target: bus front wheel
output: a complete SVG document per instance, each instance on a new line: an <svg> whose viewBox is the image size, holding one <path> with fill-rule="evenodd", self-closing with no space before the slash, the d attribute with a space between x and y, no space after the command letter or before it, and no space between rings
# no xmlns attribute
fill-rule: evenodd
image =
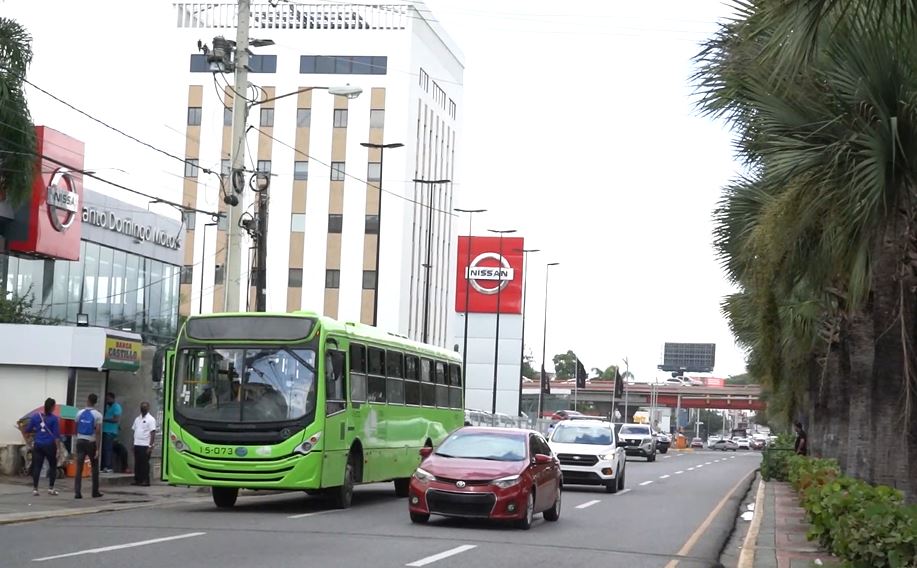
<svg viewBox="0 0 917 568"><path fill-rule="evenodd" d="M331 497L334 506L339 509L345 509L351 506L354 488L354 465L351 453L351 459L348 459L344 472L344 477L342 485L331 490Z"/></svg>
<svg viewBox="0 0 917 568"><path fill-rule="evenodd" d="M211 489L213 501L218 508L230 508L234 506L237 500L239 488L212 487Z"/></svg>

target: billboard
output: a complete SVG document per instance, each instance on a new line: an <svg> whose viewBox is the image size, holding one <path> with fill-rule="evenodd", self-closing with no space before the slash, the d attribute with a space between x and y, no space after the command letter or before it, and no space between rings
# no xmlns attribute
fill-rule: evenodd
<svg viewBox="0 0 917 568"><path fill-rule="evenodd" d="M663 363L657 367L665 371L703 372L708 373L712 372L715 364L715 343L674 343L666 342L664 346Z"/></svg>
<svg viewBox="0 0 917 568"><path fill-rule="evenodd" d="M78 260L81 240L81 208L83 187L84 143L47 127L37 126L36 133L38 158L35 163L36 171L33 183L31 198L18 209L9 232L9 251L67 260Z"/></svg>
<svg viewBox="0 0 917 568"><path fill-rule="evenodd" d="M522 309L523 271L523 238L515 237L459 237L457 254L456 289L455 311L461 313L466 311L465 299L468 295L468 313L497 313L497 305L501 314L521 314Z"/></svg>

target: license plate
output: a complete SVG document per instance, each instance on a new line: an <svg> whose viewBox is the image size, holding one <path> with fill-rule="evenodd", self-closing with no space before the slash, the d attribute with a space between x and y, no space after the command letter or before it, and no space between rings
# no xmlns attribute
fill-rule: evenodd
<svg viewBox="0 0 917 568"><path fill-rule="evenodd" d="M230 456L235 454L235 449L231 447L211 446L203 446L201 449L201 453L205 455L226 456Z"/></svg>

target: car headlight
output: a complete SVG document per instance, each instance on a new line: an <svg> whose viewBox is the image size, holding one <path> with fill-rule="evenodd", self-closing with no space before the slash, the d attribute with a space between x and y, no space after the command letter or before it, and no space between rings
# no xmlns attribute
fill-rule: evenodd
<svg viewBox="0 0 917 568"><path fill-rule="evenodd" d="M499 488L504 489L511 487L519 483L520 479L520 475L516 475L512 476L509 476L494 480L492 484Z"/></svg>
<svg viewBox="0 0 917 568"><path fill-rule="evenodd" d="M607 454L598 456L600 460L609 461L611 461L615 459L616 454L613 452Z"/></svg>
<svg viewBox="0 0 917 568"><path fill-rule="evenodd" d="M414 478L420 481L427 483L431 482L435 480L435 476L425 470L421 468L417 468L413 475Z"/></svg>

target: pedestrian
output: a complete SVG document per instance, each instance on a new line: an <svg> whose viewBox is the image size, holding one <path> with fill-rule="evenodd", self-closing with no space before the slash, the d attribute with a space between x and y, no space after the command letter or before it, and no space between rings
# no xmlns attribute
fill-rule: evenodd
<svg viewBox="0 0 917 568"><path fill-rule="evenodd" d="M47 398L44 403L43 410L33 414L24 429L25 433L34 433L34 439L32 451L32 462L33 496L39 496L38 488L43 464L47 460L49 468L48 472L49 484L48 494L57 496L59 492L54 488L57 471L57 448L60 438L59 420L53 413L57 402L52 398Z"/></svg>
<svg viewBox="0 0 917 568"><path fill-rule="evenodd" d="M87 456L90 461L92 489L92 497L96 498L104 496L99 490L99 462L101 447L103 415L95 407L98 401L98 397L94 392L87 396L87 405L77 416L77 433L76 472L74 484L74 499L82 499L81 489L83 468Z"/></svg>
<svg viewBox="0 0 917 568"><path fill-rule="evenodd" d="M150 486L150 460L155 442L156 420L149 412L149 403L145 401L140 404L140 414L134 421L132 428L134 435L134 458L135 462L134 471L135 477L132 485Z"/></svg>
<svg viewBox="0 0 917 568"><path fill-rule="evenodd" d="M102 438L101 471L107 473L113 473L113 461L114 445L119 433L119 425L122 412L121 406L116 400L116 395L112 392L106 393L106 400L102 431Z"/></svg>
<svg viewBox="0 0 917 568"><path fill-rule="evenodd" d="M805 456L808 454L807 439L807 434L801 423L797 421L794 426L796 433L796 437L794 449L795 449L795 454Z"/></svg>

